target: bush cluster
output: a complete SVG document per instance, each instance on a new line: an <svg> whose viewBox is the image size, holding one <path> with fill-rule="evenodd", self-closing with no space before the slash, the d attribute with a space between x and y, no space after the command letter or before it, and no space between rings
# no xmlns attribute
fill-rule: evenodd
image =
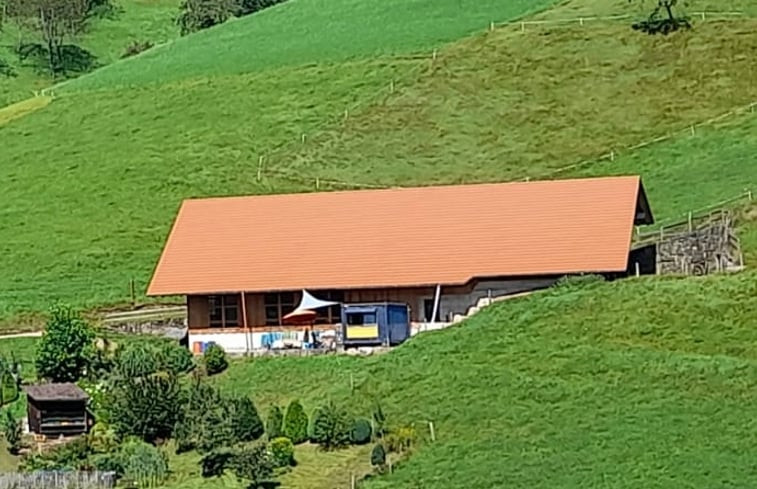
<svg viewBox="0 0 757 489"><path fill-rule="evenodd" d="M203 477L217 477L223 475L227 470L231 470L239 479L248 481L248 487L253 488L271 480L274 474L274 465L272 457L265 444L259 443L250 446L244 446L235 450L223 449L213 451L205 455L201 461L202 473Z"/></svg>
<svg viewBox="0 0 757 489"><path fill-rule="evenodd" d="M224 350L220 345L212 344L203 352L203 361L208 375L213 375L224 371L228 366L228 361Z"/></svg>
<svg viewBox="0 0 757 489"><path fill-rule="evenodd" d="M252 400L246 397L236 397L224 396L215 388L197 379L189 388L187 400L176 428L175 434L178 452L196 449L206 453L242 442L254 441L264 434L263 423Z"/></svg>
<svg viewBox="0 0 757 489"><path fill-rule="evenodd" d="M329 403L317 409L313 417L313 421L311 437L311 441L318 444L325 450L331 450L343 447L350 444L353 428L353 424L347 413L332 402Z"/></svg>
<svg viewBox="0 0 757 489"><path fill-rule="evenodd" d="M94 464L96 469L107 471L113 471L120 477L135 482L139 487L152 486L164 480L168 474L168 463L165 454L152 445L136 439L130 439L125 442L118 451L101 455L95 458Z"/></svg>
<svg viewBox="0 0 757 489"><path fill-rule="evenodd" d="M150 41L142 41L134 40L128 44L124 52L121 57L122 59L134 56L143 52L153 47L155 45Z"/></svg>

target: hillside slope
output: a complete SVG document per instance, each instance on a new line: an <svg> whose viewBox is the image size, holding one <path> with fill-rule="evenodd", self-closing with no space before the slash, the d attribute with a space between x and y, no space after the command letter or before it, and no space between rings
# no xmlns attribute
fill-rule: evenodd
<svg viewBox="0 0 757 489"><path fill-rule="evenodd" d="M490 22L501 22L550 5L554 0L423 0L291 0L274 7L179 40L146 53L138 58L118 63L66 85L63 90L112 89L117 87L162 83L186 79L234 75L287 66L296 66L311 63L338 62L353 59L430 50L443 44L486 29Z"/></svg>
<svg viewBox="0 0 757 489"><path fill-rule="evenodd" d="M372 358L339 357L259 359L235 364L220 380L226 389L253 394L259 406L301 397L309 411L328 398L349 404L358 413L366 411L374 399L380 399L393 426L414 422L420 434L427 438L426 421L434 420L438 442L428 443L392 475L369 482L368 488L470 487L559 488L666 488L685 484L689 488L750 487L757 483L752 461L756 455L751 421L757 414L757 332L750 325L757 312L757 276L752 274L685 279L652 278L560 288L494 306L457 327L417 337L388 355ZM350 375L357 384L356 394L350 395Z"/></svg>
<svg viewBox="0 0 757 489"><path fill-rule="evenodd" d="M212 195L250 194L383 185L416 185L641 172L658 219L678 216L757 186L757 165L750 164L757 148L756 120L750 111L689 133L689 127L757 100L757 64L750 52L757 50L757 19L746 17L727 21L707 18L690 32L667 37L649 37L630 30L627 21L535 25L507 27L453 43L438 52L439 57L391 57L270 69L241 75L211 76L137 88L61 93L50 105L0 126L3 149L0 179L6 183L0 202L0 251L5 259L0 277L0 318L42 311L57 299L88 307L126 302L130 279L142 293L179 204L183 198ZM599 13L630 7L626 2L572 0L539 16L565 17L596 4ZM554 170L615 151L614 161L592 163L555 175ZM634 152L626 148L675 131L678 136ZM237 25L232 23L205 33L219 36Z"/></svg>
<svg viewBox="0 0 757 489"><path fill-rule="evenodd" d="M97 18L90 22L90 28L76 43L93 56L95 66L103 66L118 60L123 55L128 44L134 41L149 41L156 44L168 41L178 36L178 29L174 21L180 0L116 0L116 11L101 18ZM0 30L0 107L26 99L36 91L49 87L56 83L45 70L44 59L41 65L34 59L20 60L14 49L19 35L14 25L6 21Z"/></svg>

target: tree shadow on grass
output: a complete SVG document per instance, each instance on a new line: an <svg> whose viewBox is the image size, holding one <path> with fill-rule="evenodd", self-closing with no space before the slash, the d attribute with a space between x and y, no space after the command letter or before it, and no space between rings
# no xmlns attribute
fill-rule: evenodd
<svg viewBox="0 0 757 489"><path fill-rule="evenodd" d="M13 78L17 76L16 72L7 62L0 58L0 77Z"/></svg>
<svg viewBox="0 0 757 489"><path fill-rule="evenodd" d="M17 52L20 61L26 65L32 67L41 73L51 74L64 77L75 76L90 72L101 66L96 57L91 52L76 45L69 44L61 46L61 52L60 59L56 59L55 64L51 70L48 47L38 43L26 43L17 48Z"/></svg>

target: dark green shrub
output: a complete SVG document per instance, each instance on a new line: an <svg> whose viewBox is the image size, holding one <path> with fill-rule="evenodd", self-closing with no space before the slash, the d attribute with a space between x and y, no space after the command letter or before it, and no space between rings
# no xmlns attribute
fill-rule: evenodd
<svg viewBox="0 0 757 489"><path fill-rule="evenodd" d="M192 354L187 348L182 346L175 342L167 341L162 344L158 350L158 358L159 370L162 370L177 374L188 372L194 367L194 360Z"/></svg>
<svg viewBox="0 0 757 489"><path fill-rule="evenodd" d="M182 410L182 394L180 385L176 376L166 373L157 373L146 377L122 378L111 388L105 408L108 412L108 416L116 433L122 437L135 436L149 442L169 438L172 434L175 426L181 418Z"/></svg>
<svg viewBox="0 0 757 489"><path fill-rule="evenodd" d="M366 444L371 441L372 433L372 427L370 421L364 418L357 418L353 424L351 434L351 443L357 445Z"/></svg>
<svg viewBox="0 0 757 489"><path fill-rule="evenodd" d="M73 382L82 377L88 366L93 355L94 330L81 317L78 312L67 306L56 306L51 309L51 315L46 325L44 333L38 344L35 360L37 372L40 377L49 379L55 382Z"/></svg>
<svg viewBox="0 0 757 489"><path fill-rule="evenodd" d="M269 440L283 436L283 415L281 410L278 406L274 405L269 408L266 424L266 432Z"/></svg>
<svg viewBox="0 0 757 489"><path fill-rule="evenodd" d="M144 343L132 343L125 346L119 353L116 362L116 372L119 377L124 379L139 378L151 375L157 372L159 367L158 360L155 349Z"/></svg>
<svg viewBox="0 0 757 489"><path fill-rule="evenodd" d="M311 437L311 441L320 445L323 449L328 450L334 449L346 446L350 443L352 428L352 422L346 412L336 406L333 402L329 403L317 409L313 418L313 424Z"/></svg>
<svg viewBox="0 0 757 489"><path fill-rule="evenodd" d="M3 432L8 445L8 449L11 454L16 455L19 453L21 447L22 425L20 420L15 419L9 409L4 412L3 419Z"/></svg>
<svg viewBox="0 0 757 489"><path fill-rule="evenodd" d="M198 427L196 448L202 452L207 452L231 445L236 441L234 436L233 423L233 411L230 407L230 403L226 399L221 399L219 403L201 414L200 421Z"/></svg>
<svg viewBox="0 0 757 489"><path fill-rule="evenodd" d="M190 385L180 420L174 432L178 453L196 449L202 452L210 452L240 442L252 441L261 437L264 433L263 424L251 399L244 397L225 397L215 388L198 379Z"/></svg>
<svg viewBox="0 0 757 489"><path fill-rule="evenodd" d="M202 476L206 478L213 477L220 477L224 472L233 456L232 452L226 449L214 450L204 456L201 461Z"/></svg>
<svg viewBox="0 0 757 489"><path fill-rule="evenodd" d="M244 448L237 452L230 460L230 465L237 477L244 480L248 481L251 488L258 487L263 483L269 481L273 475L273 465L270 456L264 444L258 444L253 446Z"/></svg>
<svg viewBox="0 0 757 489"><path fill-rule="evenodd" d="M285 414L283 424L283 435L291 440L295 444L299 444L308 440L308 418L303 407L298 400L294 400L289 405Z"/></svg>
<svg viewBox="0 0 757 489"><path fill-rule="evenodd" d="M371 456L370 460L372 466L380 468L384 467L386 463L386 451L381 443L377 443L373 448L371 452Z"/></svg>
<svg viewBox="0 0 757 489"><path fill-rule="evenodd" d="M272 463L274 468L281 468L295 465L294 452L294 445L290 439L283 437L279 437L272 440L269 444L269 449L271 456Z"/></svg>
<svg viewBox="0 0 757 489"><path fill-rule="evenodd" d="M231 404L233 411L231 419L233 433L236 441L252 441L261 437L264 433L264 427L253 402L250 398L245 396L231 399Z"/></svg>
<svg viewBox="0 0 757 489"><path fill-rule="evenodd" d="M122 456L117 452L112 452L110 453L103 453L95 455L92 460L93 468L99 471L106 472L114 472L118 478L123 477L124 470Z"/></svg>
<svg viewBox="0 0 757 489"><path fill-rule="evenodd" d="M212 344L203 352L203 361L208 375L213 375L222 372L228 367L228 363L224 349L220 345Z"/></svg>

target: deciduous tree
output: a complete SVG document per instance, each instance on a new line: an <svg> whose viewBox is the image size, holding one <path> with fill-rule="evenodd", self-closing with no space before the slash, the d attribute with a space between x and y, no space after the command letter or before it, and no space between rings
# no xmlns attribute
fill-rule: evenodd
<svg viewBox="0 0 757 489"><path fill-rule="evenodd" d="M71 41L84 30L89 13L89 0L4 0L8 3L6 10L9 17L36 34L46 49L50 71L54 74L65 71L65 62L63 48L67 40Z"/></svg>
<svg viewBox="0 0 757 489"><path fill-rule="evenodd" d="M51 314L46 326L45 331L37 347L36 364L38 375L56 382L73 382L79 380L84 374L93 355L94 330L82 318L78 312L67 306L56 306L51 309Z"/></svg>
<svg viewBox="0 0 757 489"><path fill-rule="evenodd" d="M653 0L655 6L647 19L643 21L633 24L633 28L651 34L668 34L680 29L689 29L691 25L685 15L677 9L684 4L684 0ZM629 0L629 2L637 2L645 5L648 0Z"/></svg>

